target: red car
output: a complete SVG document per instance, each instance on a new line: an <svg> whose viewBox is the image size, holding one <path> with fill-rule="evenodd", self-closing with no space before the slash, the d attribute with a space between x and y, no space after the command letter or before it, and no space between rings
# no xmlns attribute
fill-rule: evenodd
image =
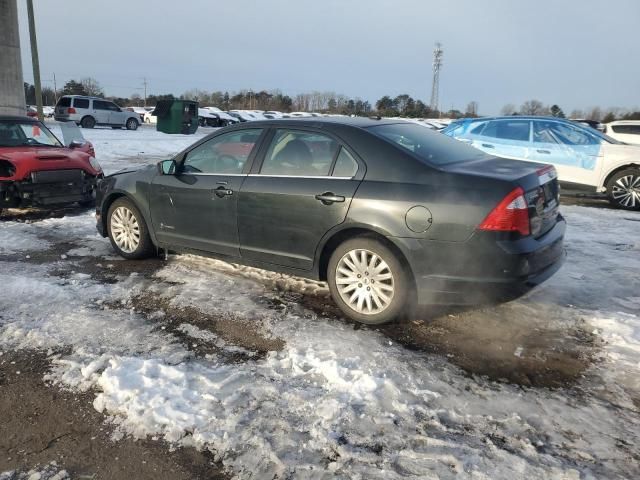
<svg viewBox="0 0 640 480"><path fill-rule="evenodd" d="M96 181L103 176L102 169L94 157L95 153L92 143L75 141L66 148L45 125L36 119L18 116L0 116L0 211L4 208L16 208L30 206L45 206L72 203L90 204L94 201Z"/></svg>

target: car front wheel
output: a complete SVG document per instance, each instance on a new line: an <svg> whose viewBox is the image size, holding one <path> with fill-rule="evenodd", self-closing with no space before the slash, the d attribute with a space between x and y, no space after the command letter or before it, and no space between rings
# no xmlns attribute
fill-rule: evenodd
<svg viewBox="0 0 640 480"><path fill-rule="evenodd" d="M127 259L139 259L146 258L152 255L153 251L153 245L146 224L142 215L136 206L128 198L119 198L110 206L107 217L108 234L112 245L118 254Z"/></svg>
<svg viewBox="0 0 640 480"><path fill-rule="evenodd" d="M345 242L334 251L329 262L327 276L332 297L341 310L350 318L359 322L373 325L385 323L396 319L408 305L410 297L410 282L408 272L394 252L382 243L372 238L358 237Z"/></svg>
<svg viewBox="0 0 640 480"><path fill-rule="evenodd" d="M615 174L607 183L607 193L610 203L617 207L628 210L640 210L640 169L631 168L623 170Z"/></svg>

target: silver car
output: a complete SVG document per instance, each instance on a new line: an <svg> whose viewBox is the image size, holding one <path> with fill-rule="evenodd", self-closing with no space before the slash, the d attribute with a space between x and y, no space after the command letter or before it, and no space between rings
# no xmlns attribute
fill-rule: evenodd
<svg viewBox="0 0 640 480"><path fill-rule="evenodd" d="M113 128L118 128L125 127L129 130L136 130L141 123L139 113L123 110L119 106L112 102L101 98L95 97L72 95L68 95L60 98L56 105L54 116L55 120L65 122L72 121L84 128L93 128L96 126L110 126Z"/></svg>

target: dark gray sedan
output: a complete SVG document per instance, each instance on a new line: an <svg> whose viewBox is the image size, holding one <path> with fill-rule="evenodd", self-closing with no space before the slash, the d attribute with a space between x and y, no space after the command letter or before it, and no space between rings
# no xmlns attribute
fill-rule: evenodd
<svg viewBox="0 0 640 480"><path fill-rule="evenodd" d="M108 235L115 250L125 258L134 259L158 254L162 250L194 253L328 282L334 300L349 318L372 325L392 320L412 305L471 303L498 294L524 291L551 276L562 264L565 221L559 213L558 185L554 167L492 157L417 124L361 118L313 118L254 122L220 129L169 160L135 171L123 171L107 177L98 186L97 228L104 237Z"/></svg>

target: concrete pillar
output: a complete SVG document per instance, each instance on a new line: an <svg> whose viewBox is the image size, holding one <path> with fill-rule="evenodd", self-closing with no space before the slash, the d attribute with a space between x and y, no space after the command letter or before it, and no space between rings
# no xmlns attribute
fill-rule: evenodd
<svg viewBox="0 0 640 480"><path fill-rule="evenodd" d="M21 59L17 9L17 0L0 0L0 114L25 115L26 110Z"/></svg>

